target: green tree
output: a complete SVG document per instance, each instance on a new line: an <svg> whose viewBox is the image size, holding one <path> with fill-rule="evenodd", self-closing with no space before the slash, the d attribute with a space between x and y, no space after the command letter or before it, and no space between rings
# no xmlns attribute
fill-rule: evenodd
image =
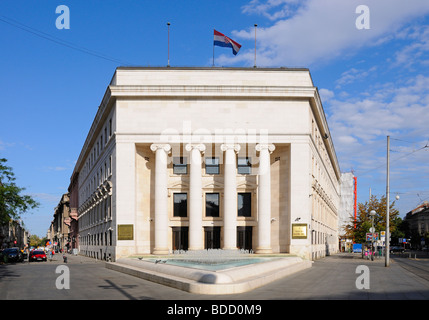
<svg viewBox="0 0 429 320"><path fill-rule="evenodd" d="M31 209L37 208L40 204L28 195L23 195L20 193L26 189L18 187L15 183L15 176L12 170L12 168L6 165L7 160L3 158L0 158L0 225L11 220L16 220L21 218L21 215Z"/></svg>
<svg viewBox="0 0 429 320"><path fill-rule="evenodd" d="M36 235L31 235L29 239L29 242L30 246L35 247L37 247L41 245L41 239Z"/></svg>
<svg viewBox="0 0 429 320"><path fill-rule="evenodd" d="M374 194L369 201L364 203L359 203L358 206L356 221L355 222L353 217L345 227L346 235L351 238L353 238L356 243L362 243L366 242L366 234L371 227L371 217L369 213L373 210L377 213L374 217L374 227L376 232L385 231L386 229L386 197L382 196L379 200ZM389 209L389 227L392 237L402 234L401 230L398 230L402 220L399 216L399 211L394 206L396 202L391 202Z"/></svg>

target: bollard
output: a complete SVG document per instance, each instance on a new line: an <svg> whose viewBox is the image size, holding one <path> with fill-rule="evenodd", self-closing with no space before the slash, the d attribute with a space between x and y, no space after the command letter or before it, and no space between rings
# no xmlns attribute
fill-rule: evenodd
<svg viewBox="0 0 429 320"><path fill-rule="evenodd" d="M64 263L67 263L67 258L64 254L63 259Z"/></svg>

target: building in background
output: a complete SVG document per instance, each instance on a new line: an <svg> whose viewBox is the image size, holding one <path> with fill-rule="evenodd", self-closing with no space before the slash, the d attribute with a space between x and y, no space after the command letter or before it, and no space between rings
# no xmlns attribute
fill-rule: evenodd
<svg viewBox="0 0 429 320"><path fill-rule="evenodd" d="M7 248L16 247L20 249L24 249L28 245L30 233L24 228L21 221L10 220L10 221L0 225L0 250Z"/></svg>
<svg viewBox="0 0 429 320"><path fill-rule="evenodd" d="M409 235L411 239L411 244L413 248L418 249L422 249L426 247L426 251L429 244L429 201L424 201L421 205L411 211L407 213L404 219L408 224L409 231Z"/></svg>
<svg viewBox="0 0 429 320"><path fill-rule="evenodd" d="M341 193L339 212L338 227L339 236L340 240L340 250L344 252L352 249L353 239L349 238L346 234L344 229L346 225L349 225L356 217L357 185L357 180L352 172L341 173L340 185Z"/></svg>
<svg viewBox="0 0 429 320"><path fill-rule="evenodd" d="M69 194L63 194L57 206L54 210L53 220L47 233L47 237L51 244L52 248L56 251L61 251L65 252L69 249L71 245L70 232L70 225L71 221L70 212L70 203Z"/></svg>
<svg viewBox="0 0 429 320"><path fill-rule="evenodd" d="M164 254L177 250L196 250L208 248L234 249L240 248L260 253L293 253L311 260L338 251L338 212L340 204L340 170L319 94L313 83L308 69L266 68L161 68L119 67L116 71L105 93L80 154L73 173L78 181L78 208L79 248L81 254L99 259L114 260L120 257L138 254Z"/></svg>
<svg viewBox="0 0 429 320"><path fill-rule="evenodd" d="M69 245L69 249L73 250L74 252L78 252L79 242L78 243L79 238L78 212L79 199L78 196L79 192L78 191L78 177L79 175L76 171L72 176L70 182L69 189L68 187L69 201L70 216L69 225L69 239L70 237Z"/></svg>

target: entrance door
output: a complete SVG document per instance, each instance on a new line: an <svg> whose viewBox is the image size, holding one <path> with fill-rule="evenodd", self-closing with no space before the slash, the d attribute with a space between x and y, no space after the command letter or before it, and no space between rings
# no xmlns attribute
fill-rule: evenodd
<svg viewBox="0 0 429 320"><path fill-rule="evenodd" d="M239 249L250 250L252 249L252 227L237 227L237 245Z"/></svg>
<svg viewBox="0 0 429 320"><path fill-rule="evenodd" d="M204 228L205 238L205 249L220 249L220 230L221 232L220 227L206 227Z"/></svg>
<svg viewBox="0 0 429 320"><path fill-rule="evenodd" d="M173 235L172 240L173 238L173 245L172 243L173 250L188 250L188 227L173 227L172 229Z"/></svg>

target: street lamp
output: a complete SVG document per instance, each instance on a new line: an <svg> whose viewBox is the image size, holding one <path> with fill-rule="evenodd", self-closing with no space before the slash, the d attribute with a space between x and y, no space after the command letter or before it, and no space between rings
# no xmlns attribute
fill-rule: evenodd
<svg viewBox="0 0 429 320"><path fill-rule="evenodd" d="M376 215L376 211L375 210L371 210L369 214L370 214L371 218L371 225L372 223L371 232L372 233L371 240L371 259L373 262L374 258L374 235L375 231L374 226L374 216Z"/></svg>

